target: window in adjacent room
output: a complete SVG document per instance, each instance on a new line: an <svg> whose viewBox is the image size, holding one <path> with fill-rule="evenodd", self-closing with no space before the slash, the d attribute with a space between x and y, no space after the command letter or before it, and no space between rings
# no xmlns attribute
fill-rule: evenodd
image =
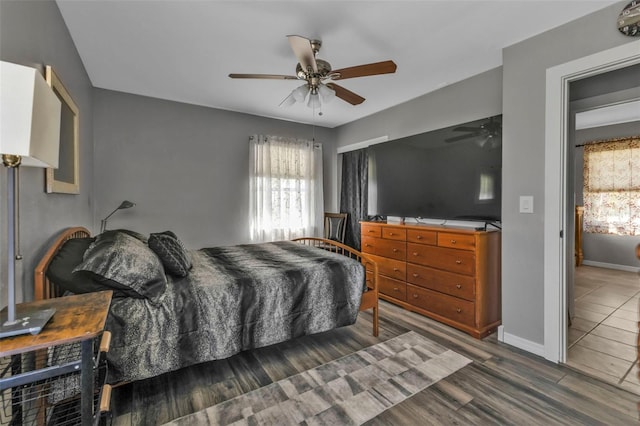
<svg viewBox="0 0 640 426"><path fill-rule="evenodd" d="M640 137L634 137L601 142L584 144L584 232L625 235L640 235Z"/></svg>
<svg viewBox="0 0 640 426"><path fill-rule="evenodd" d="M251 240L256 242L265 241L286 240L304 236L319 236L322 229L323 203L322 146L312 141L289 138L257 135L250 138L250 230Z"/></svg>

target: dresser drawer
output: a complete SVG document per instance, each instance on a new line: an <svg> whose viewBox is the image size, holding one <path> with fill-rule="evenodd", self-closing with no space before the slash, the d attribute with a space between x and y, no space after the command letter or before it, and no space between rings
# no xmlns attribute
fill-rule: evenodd
<svg viewBox="0 0 640 426"><path fill-rule="evenodd" d="M379 240L379 238L375 238L366 236L363 234L361 238L361 249L362 253L375 254L375 249Z"/></svg>
<svg viewBox="0 0 640 426"><path fill-rule="evenodd" d="M429 290L409 284L407 284L407 302L412 305L424 309L462 324L475 327L475 304L472 302Z"/></svg>
<svg viewBox="0 0 640 426"><path fill-rule="evenodd" d="M382 238L401 241L406 241L407 233L406 229L401 229L393 227L382 227Z"/></svg>
<svg viewBox="0 0 640 426"><path fill-rule="evenodd" d="M361 242L362 252L403 261L406 259L406 243L403 241L388 240L380 238L366 237L362 237L362 244Z"/></svg>
<svg viewBox="0 0 640 426"><path fill-rule="evenodd" d="M410 229L407 232L407 241L417 243L433 245L437 244L437 231L418 230Z"/></svg>
<svg viewBox="0 0 640 426"><path fill-rule="evenodd" d="M474 252L412 243L407 243L407 261L448 271L462 274L471 275L475 274L475 256Z"/></svg>
<svg viewBox="0 0 640 426"><path fill-rule="evenodd" d="M378 266L378 270L380 275L385 275L385 276L399 280L405 281L406 277L406 262L398 260L385 258L383 257L373 255L371 256Z"/></svg>
<svg viewBox="0 0 640 426"><path fill-rule="evenodd" d="M402 281L392 279L384 276L380 276L379 285L379 292L394 298L402 301L406 301L406 283Z"/></svg>
<svg viewBox="0 0 640 426"><path fill-rule="evenodd" d="M361 225L361 233L362 237L366 236L373 237L381 237L381 229L382 227L378 225L362 224Z"/></svg>
<svg viewBox="0 0 640 426"><path fill-rule="evenodd" d="M379 240L377 255L394 259L401 260L406 260L406 243L403 241L388 240L383 239Z"/></svg>
<svg viewBox="0 0 640 426"><path fill-rule="evenodd" d="M475 300L475 281L474 277L452 273L409 263L407 266L407 282L415 285L469 300Z"/></svg>
<svg viewBox="0 0 640 426"><path fill-rule="evenodd" d="M442 232L438 232L437 241L437 245L441 247L455 248L459 249L468 250L475 250L475 237L472 235L458 234Z"/></svg>

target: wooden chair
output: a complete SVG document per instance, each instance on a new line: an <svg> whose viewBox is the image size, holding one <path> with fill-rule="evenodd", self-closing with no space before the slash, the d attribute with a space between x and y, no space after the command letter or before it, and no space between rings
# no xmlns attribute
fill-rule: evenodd
<svg viewBox="0 0 640 426"><path fill-rule="evenodd" d="M346 229L348 213L331 213L325 212L324 217L324 238L327 239L339 242L344 244L346 233Z"/></svg>

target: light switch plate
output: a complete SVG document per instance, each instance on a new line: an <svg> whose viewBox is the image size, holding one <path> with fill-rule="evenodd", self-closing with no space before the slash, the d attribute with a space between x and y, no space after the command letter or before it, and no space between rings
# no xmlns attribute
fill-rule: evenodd
<svg viewBox="0 0 640 426"><path fill-rule="evenodd" d="M520 201L519 199L520 204L519 209L520 213L533 213L533 203L534 201L533 196L520 196Z"/></svg>

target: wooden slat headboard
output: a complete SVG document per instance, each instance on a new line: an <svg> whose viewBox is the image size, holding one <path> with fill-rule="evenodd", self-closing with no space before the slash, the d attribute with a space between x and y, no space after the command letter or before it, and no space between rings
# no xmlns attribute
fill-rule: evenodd
<svg viewBox="0 0 640 426"><path fill-rule="evenodd" d="M34 300L43 300L62 296L61 290L53 283L46 278L45 273L50 263L62 245L70 239L79 238L90 237L90 233L85 227L74 227L63 230L52 244L36 267L34 273Z"/></svg>

